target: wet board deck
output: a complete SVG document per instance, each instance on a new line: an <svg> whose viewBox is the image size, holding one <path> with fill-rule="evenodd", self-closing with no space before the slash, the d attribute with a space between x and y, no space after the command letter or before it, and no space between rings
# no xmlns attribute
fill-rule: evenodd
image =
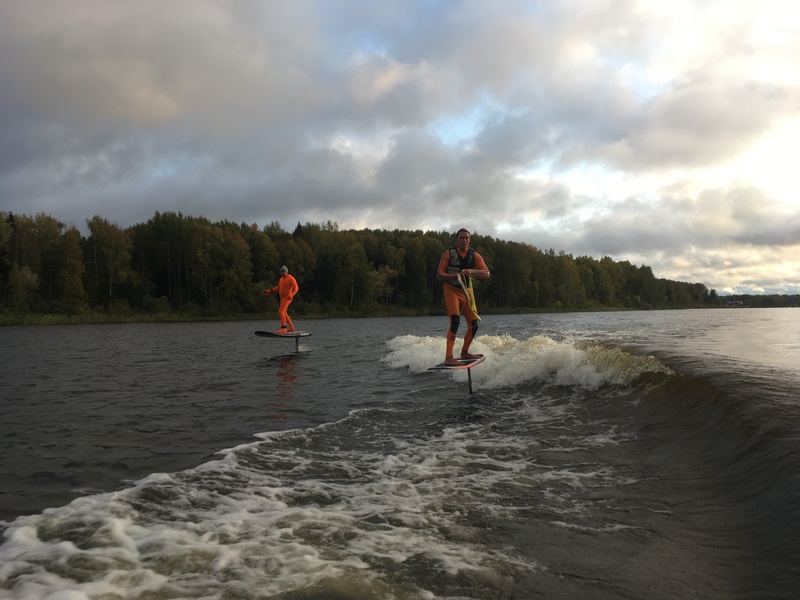
<svg viewBox="0 0 800 600"><path fill-rule="evenodd" d="M297 338L311 336L311 333L306 331L296 331L292 332L280 333L265 331L255 331L255 335L262 337L279 338Z"/></svg>
<svg viewBox="0 0 800 600"><path fill-rule="evenodd" d="M450 365L443 363L431 367L427 370L451 370L470 369L485 360L485 356L480 356L479 358L473 359L458 359L458 364L454 365Z"/></svg>

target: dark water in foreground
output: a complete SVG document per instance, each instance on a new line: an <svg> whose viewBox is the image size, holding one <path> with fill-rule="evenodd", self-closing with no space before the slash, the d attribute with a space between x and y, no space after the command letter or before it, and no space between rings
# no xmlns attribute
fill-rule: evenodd
<svg viewBox="0 0 800 600"><path fill-rule="evenodd" d="M444 356L444 318L299 321L313 332L294 353L294 341L262 339L251 334L275 323L158 324L0 328L0 531L0 598L71 600L88 598L475 599L584 598L798 598L800 587L800 311L791 308L484 317L474 349L488 358L473 370L474 393L470 396L465 376L426 371Z"/></svg>

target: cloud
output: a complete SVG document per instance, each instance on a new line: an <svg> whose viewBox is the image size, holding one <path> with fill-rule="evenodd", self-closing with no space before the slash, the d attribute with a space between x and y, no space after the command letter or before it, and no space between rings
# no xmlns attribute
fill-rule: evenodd
<svg viewBox="0 0 800 600"><path fill-rule="evenodd" d="M798 207L790 161L800 146L800 10L777 0L748 4L723 1L665 3L602 1L434 3L421 0L379 2L300 0L285 3L192 1L115 3L93 0L0 2L0 210L28 213L44 212L78 226L97 213L124 226L146 221L157 210L263 224L336 221L344 227L455 229L466 223L480 232L559 251L647 263L659 277L705 282L720 289L789 290L800 286Z"/></svg>

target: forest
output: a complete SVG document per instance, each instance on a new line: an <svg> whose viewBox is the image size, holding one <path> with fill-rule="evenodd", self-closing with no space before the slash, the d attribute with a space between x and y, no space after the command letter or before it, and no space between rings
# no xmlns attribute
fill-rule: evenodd
<svg viewBox="0 0 800 600"><path fill-rule="evenodd" d="M362 229L342 230L336 222L299 224L289 233L276 220L264 226L206 219L172 212L157 212L146 222L123 228L97 215L86 221L88 236L42 212L33 216L0 212L0 322L24 322L29 315L95 316L123 320L137 317L155 319L258 318L276 313L275 299L260 292L277 284L279 268L285 264L301 286L291 310L294 316L443 315L442 285L434 276L441 254L455 244L455 232ZM577 256L473 233L471 246L483 256L491 270L491 280L476 282L476 299L482 314L564 310L652 309L723 306L715 290L702 285L656 278L650 267L604 257Z"/></svg>

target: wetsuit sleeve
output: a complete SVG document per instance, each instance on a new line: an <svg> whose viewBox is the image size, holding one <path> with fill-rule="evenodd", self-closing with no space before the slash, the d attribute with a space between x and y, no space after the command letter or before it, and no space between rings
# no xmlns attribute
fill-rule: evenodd
<svg viewBox="0 0 800 600"><path fill-rule="evenodd" d="M490 278L490 271L481 255L476 252L474 255L475 265L475 269L472 270L472 276L476 278L482 279L486 279Z"/></svg>
<svg viewBox="0 0 800 600"><path fill-rule="evenodd" d="M457 279L457 275L447 273L446 270L449 264L450 260L450 251L445 251L441 257L438 269L436 273L436 277L438 280L449 281L453 281Z"/></svg>

